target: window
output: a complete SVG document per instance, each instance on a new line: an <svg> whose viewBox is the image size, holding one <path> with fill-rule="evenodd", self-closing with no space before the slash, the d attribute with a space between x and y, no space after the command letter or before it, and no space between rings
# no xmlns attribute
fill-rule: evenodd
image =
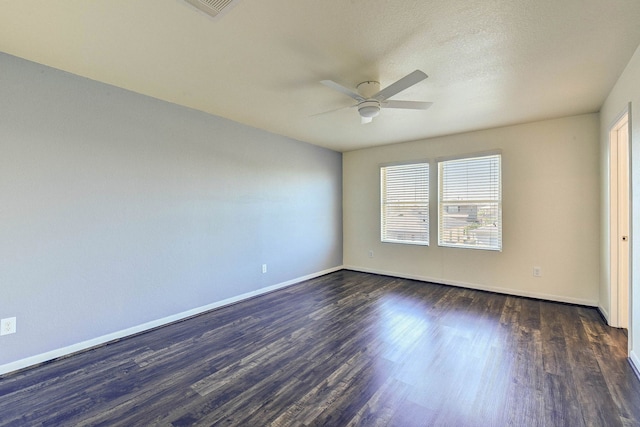
<svg viewBox="0 0 640 427"><path fill-rule="evenodd" d="M500 251L502 247L502 214L501 185L501 154L442 161L438 162L439 182L439 231L438 242L440 246L494 250Z"/></svg>
<svg viewBox="0 0 640 427"><path fill-rule="evenodd" d="M414 163L409 164L386 166L381 166L381 241L387 242L425 245L429 245L429 163Z"/></svg>

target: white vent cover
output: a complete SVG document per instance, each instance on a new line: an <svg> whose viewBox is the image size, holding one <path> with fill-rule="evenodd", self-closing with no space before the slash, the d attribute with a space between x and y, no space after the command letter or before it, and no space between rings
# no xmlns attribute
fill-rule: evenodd
<svg viewBox="0 0 640 427"><path fill-rule="evenodd" d="M202 11L213 17L216 17L220 15L224 12L225 13L235 5L239 0L184 0L187 2Z"/></svg>

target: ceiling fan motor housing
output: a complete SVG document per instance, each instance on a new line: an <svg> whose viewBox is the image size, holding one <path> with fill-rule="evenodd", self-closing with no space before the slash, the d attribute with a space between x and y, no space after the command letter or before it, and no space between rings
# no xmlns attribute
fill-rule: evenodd
<svg viewBox="0 0 640 427"><path fill-rule="evenodd" d="M373 98L374 95L380 91L380 83L377 81L370 80L359 83L356 87L357 93L363 97L363 98L368 99Z"/></svg>

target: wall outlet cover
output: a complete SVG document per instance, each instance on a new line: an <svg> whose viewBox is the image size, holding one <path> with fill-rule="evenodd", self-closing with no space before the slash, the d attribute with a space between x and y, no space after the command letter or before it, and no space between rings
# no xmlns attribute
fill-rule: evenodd
<svg viewBox="0 0 640 427"><path fill-rule="evenodd" d="M16 317L12 317L10 318L1 319L0 321L0 335L6 335L16 333Z"/></svg>

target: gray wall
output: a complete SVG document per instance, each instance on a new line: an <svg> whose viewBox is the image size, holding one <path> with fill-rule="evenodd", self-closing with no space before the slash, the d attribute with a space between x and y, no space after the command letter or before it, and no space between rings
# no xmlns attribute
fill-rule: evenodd
<svg viewBox="0 0 640 427"><path fill-rule="evenodd" d="M342 265L342 154L82 78L0 53L0 318L16 316L18 333L0 337L0 366L126 329ZM268 264L268 274L261 274L262 263Z"/></svg>

